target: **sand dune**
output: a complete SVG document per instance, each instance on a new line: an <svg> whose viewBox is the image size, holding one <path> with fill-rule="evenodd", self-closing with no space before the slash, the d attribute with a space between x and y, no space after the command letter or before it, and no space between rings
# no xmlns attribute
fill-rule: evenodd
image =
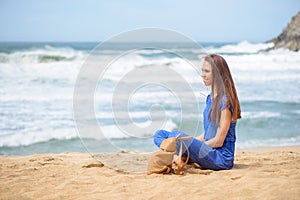
<svg viewBox="0 0 300 200"><path fill-rule="evenodd" d="M92 155L81 153L70 153L20 156L0 156L0 199L156 199L271 199L300 199L300 147L288 147L277 149L271 149L241 152L237 152L234 169L227 171L202 170L198 168L191 168L183 175L146 175L147 162L150 154L141 152L121 152L109 154Z"/></svg>

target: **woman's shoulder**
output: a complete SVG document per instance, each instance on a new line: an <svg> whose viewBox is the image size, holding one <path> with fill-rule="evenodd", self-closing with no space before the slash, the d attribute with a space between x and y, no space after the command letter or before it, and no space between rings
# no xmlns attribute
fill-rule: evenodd
<svg viewBox="0 0 300 200"><path fill-rule="evenodd" d="M228 97L225 93L221 98L222 103L223 102L226 102L228 99Z"/></svg>
<svg viewBox="0 0 300 200"><path fill-rule="evenodd" d="M228 97L226 94L221 97L221 102L220 106L221 110L226 109L224 108L229 108L230 110L231 106L230 103L228 101Z"/></svg>

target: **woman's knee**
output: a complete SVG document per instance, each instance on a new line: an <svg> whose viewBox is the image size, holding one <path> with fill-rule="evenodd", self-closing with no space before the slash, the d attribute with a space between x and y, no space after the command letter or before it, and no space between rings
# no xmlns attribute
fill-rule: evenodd
<svg viewBox="0 0 300 200"><path fill-rule="evenodd" d="M154 141L155 144L159 147L163 140L164 140L171 137L182 137L187 136L189 135L178 130L174 130L170 132L170 131L163 130L159 130L157 131L156 131L153 137Z"/></svg>
<svg viewBox="0 0 300 200"><path fill-rule="evenodd" d="M167 139L169 136L170 132L169 132L165 130L159 130L157 131L156 131L153 137L154 143L159 147L163 140Z"/></svg>

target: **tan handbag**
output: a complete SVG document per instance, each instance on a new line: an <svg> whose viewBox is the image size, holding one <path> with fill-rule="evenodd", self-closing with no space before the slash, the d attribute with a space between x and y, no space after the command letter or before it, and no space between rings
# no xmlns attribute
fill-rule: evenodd
<svg viewBox="0 0 300 200"><path fill-rule="evenodd" d="M175 171L172 169L173 159L173 158L176 152L176 142L180 140L180 148L178 156L177 170L176 170L175 174L182 174L183 170L189 159L189 152L187 147L183 140L190 140L194 138L192 136L188 136L186 137L176 138L174 137L165 139L160 145L160 149L152 154L149 160L148 165L148 170L147 174L149 175L153 173L159 174L160 173L170 173ZM181 157L182 159L182 146L184 145L187 152L188 156L186 160L182 165L181 161L182 163Z"/></svg>

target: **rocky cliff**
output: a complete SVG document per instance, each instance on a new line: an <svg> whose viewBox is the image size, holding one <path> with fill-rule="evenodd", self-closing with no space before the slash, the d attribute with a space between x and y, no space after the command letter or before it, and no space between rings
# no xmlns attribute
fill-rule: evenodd
<svg viewBox="0 0 300 200"><path fill-rule="evenodd" d="M283 31L280 35L270 41L274 42L274 46L272 49L282 48L286 48L292 50L292 51L296 51L300 50L300 12L298 12L291 20L288 25Z"/></svg>

